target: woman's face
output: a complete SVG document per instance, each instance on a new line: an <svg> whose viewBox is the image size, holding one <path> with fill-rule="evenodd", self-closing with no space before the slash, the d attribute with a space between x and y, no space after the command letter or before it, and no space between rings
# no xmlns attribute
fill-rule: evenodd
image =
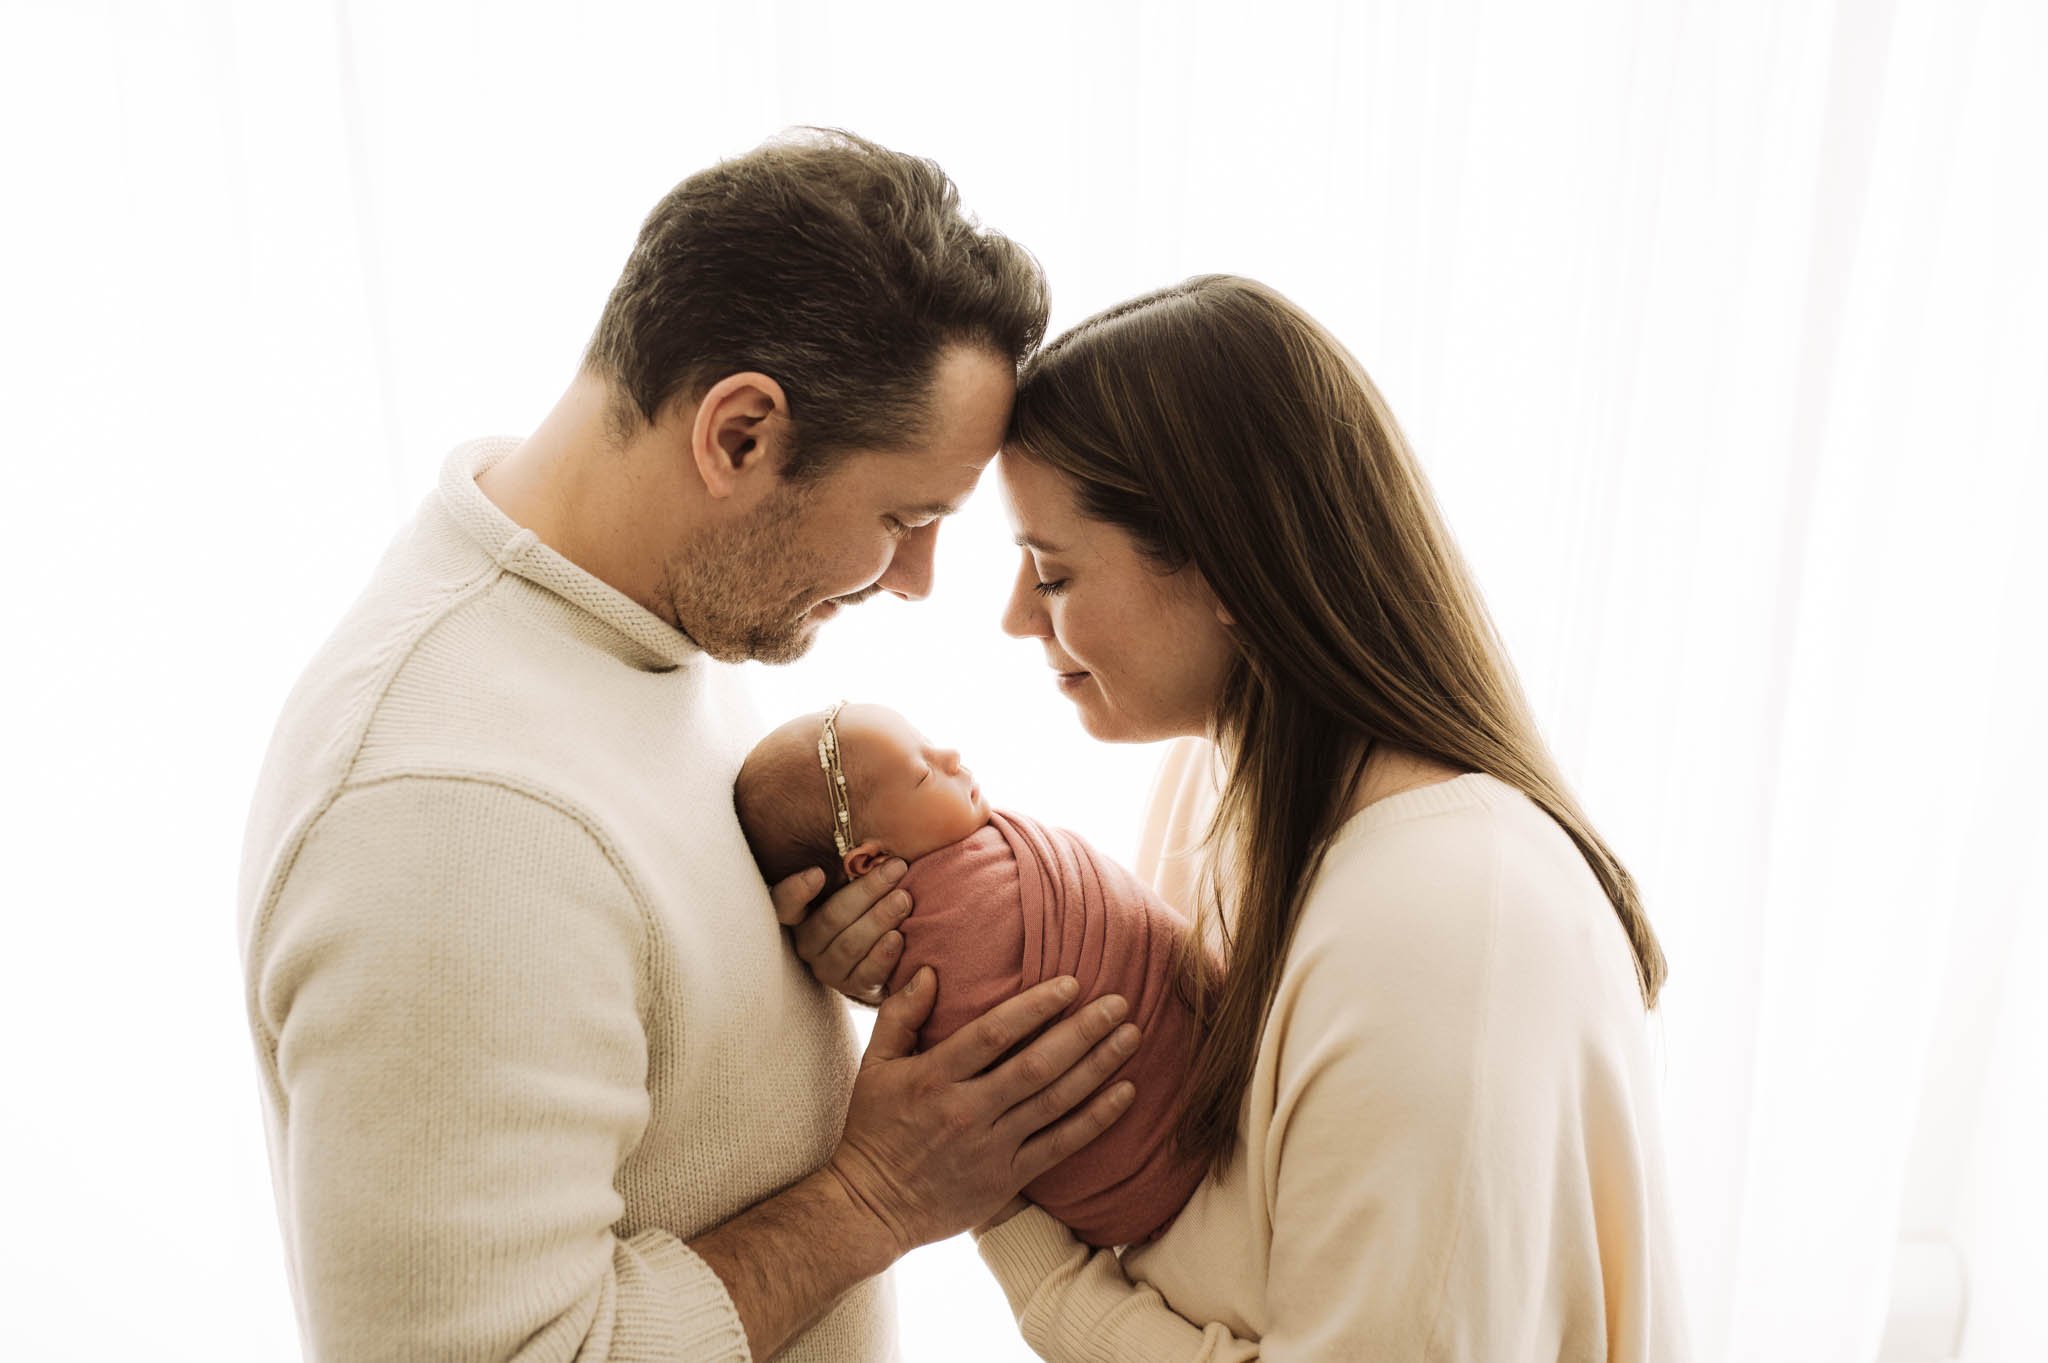
<svg viewBox="0 0 2048 1363"><path fill-rule="evenodd" d="M1144 742L1205 733L1236 649L1208 585L1192 565L1162 576L1121 528L1086 518L1076 505L1071 480L1048 466L1006 449L996 461L1022 559L1001 623L1007 634L1041 640L1055 684L1076 705L1084 730L1101 741Z"/></svg>

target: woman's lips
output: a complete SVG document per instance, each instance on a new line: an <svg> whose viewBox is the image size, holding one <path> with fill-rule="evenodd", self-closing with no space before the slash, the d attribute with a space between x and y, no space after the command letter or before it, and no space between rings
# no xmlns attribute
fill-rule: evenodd
<svg viewBox="0 0 2048 1363"><path fill-rule="evenodd" d="M1090 674L1085 672L1063 672L1058 675L1058 685L1064 690L1074 689L1089 678Z"/></svg>

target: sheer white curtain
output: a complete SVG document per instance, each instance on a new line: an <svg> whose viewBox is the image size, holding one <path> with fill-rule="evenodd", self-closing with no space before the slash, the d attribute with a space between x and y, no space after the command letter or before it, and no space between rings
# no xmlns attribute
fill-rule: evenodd
<svg viewBox="0 0 2048 1363"><path fill-rule="evenodd" d="M1642 880L1674 967L1660 1026L1680 1238L1703 1360L1868 1360L1905 1358L2028 1359L2046 1356L2048 1070L2044 596L2048 428L2048 12L2030 0L1265 4L550 5L11 2L1 23L0 389L10 475L4 768L11 774L0 1104L0 1288L19 1350L42 1357L282 1357L294 1348L232 946L233 869L245 798L282 694L458 438L528 429L561 388L643 213L676 178L794 122L837 123L942 161L980 215L1033 247L1053 279L1057 327L1139 289L1208 269L1262 276L1323 317L1375 373L1421 454L1561 757L1602 829ZM933 601L864 606L796 667L756 671L765 716L846 694L888 700L969 753L993 793L1128 854L1154 752L1093 746L994 618L1012 565L997 497L986 489L945 536ZM914 1254L897 1275L907 1359L1029 1357L962 1240Z"/></svg>

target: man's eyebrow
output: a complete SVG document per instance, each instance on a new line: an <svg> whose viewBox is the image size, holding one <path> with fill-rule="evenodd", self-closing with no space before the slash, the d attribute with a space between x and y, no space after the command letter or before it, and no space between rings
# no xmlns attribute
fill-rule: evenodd
<svg viewBox="0 0 2048 1363"><path fill-rule="evenodd" d="M936 502L905 508L903 514L932 518L940 518L956 514L960 508L959 503Z"/></svg>
<svg viewBox="0 0 2048 1363"><path fill-rule="evenodd" d="M1014 543L1019 547L1033 550L1044 553L1055 554L1062 552L1058 547L1034 537L1027 533L1020 533L1015 536Z"/></svg>

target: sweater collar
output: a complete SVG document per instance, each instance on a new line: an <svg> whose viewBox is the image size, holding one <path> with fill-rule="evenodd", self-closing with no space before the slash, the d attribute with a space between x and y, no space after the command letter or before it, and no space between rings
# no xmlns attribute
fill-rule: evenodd
<svg viewBox="0 0 2048 1363"><path fill-rule="evenodd" d="M619 655L644 671L670 671L703 655L686 635L542 542L533 531L516 523L481 491L475 478L511 453L521 443L514 437L484 437L459 444L443 462L438 489L441 504L459 528L504 569L550 592L602 623L627 646Z"/></svg>

